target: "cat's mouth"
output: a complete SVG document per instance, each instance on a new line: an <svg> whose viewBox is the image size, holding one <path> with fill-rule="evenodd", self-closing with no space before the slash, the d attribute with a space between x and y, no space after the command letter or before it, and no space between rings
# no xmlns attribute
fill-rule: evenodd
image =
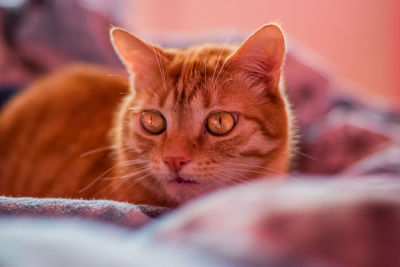
<svg viewBox="0 0 400 267"><path fill-rule="evenodd" d="M170 183L185 184L198 184L198 182L194 181L195 180L185 179L179 176L177 176L177 177L171 180Z"/></svg>

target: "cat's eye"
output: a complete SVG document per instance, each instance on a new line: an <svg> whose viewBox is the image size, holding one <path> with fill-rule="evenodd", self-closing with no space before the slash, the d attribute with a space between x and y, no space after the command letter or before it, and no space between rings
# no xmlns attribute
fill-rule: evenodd
<svg viewBox="0 0 400 267"><path fill-rule="evenodd" d="M141 114L141 124L143 128L143 129L152 134L160 134L165 131L166 127L166 123L164 118L160 112L147 110L148 111L143 111Z"/></svg>
<svg viewBox="0 0 400 267"><path fill-rule="evenodd" d="M236 123L236 122L234 114L224 111L220 111L222 112L217 112L212 114L208 116L206 123L206 129L212 134L217 136L221 136L226 134L230 132L234 127Z"/></svg>

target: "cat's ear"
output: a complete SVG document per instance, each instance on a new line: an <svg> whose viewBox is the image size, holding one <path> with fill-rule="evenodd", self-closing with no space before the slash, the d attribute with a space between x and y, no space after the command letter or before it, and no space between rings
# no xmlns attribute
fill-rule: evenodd
<svg viewBox="0 0 400 267"><path fill-rule="evenodd" d="M110 28L110 35L111 41L116 52L122 62L130 73L134 75L136 81L145 82L154 78L159 75L163 65L168 61L159 49L149 44L144 42L127 31L123 29L115 27Z"/></svg>
<svg viewBox="0 0 400 267"><path fill-rule="evenodd" d="M279 83L280 74L286 51L285 37L280 27L274 24L268 24L263 26L254 33L244 42L241 45L228 59L231 65L234 69L238 70L251 79L256 82L262 82L266 84L270 87L277 88Z"/></svg>

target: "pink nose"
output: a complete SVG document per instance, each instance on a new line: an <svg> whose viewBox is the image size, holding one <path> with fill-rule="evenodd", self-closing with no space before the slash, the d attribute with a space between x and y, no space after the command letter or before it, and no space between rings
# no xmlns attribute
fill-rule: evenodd
<svg viewBox="0 0 400 267"><path fill-rule="evenodd" d="M185 164L189 163L191 160L192 159L187 156L167 156L169 157L164 157L163 160L164 162L172 172L179 172Z"/></svg>

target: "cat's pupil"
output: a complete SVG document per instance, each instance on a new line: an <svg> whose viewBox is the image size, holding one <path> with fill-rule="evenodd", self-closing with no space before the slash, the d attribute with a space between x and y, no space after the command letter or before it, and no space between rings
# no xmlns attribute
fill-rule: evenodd
<svg viewBox="0 0 400 267"><path fill-rule="evenodd" d="M235 125L235 119L232 113L231 113L223 111L212 114L208 117L206 127L209 132L215 135L220 136L226 134L230 131L232 130Z"/></svg>

